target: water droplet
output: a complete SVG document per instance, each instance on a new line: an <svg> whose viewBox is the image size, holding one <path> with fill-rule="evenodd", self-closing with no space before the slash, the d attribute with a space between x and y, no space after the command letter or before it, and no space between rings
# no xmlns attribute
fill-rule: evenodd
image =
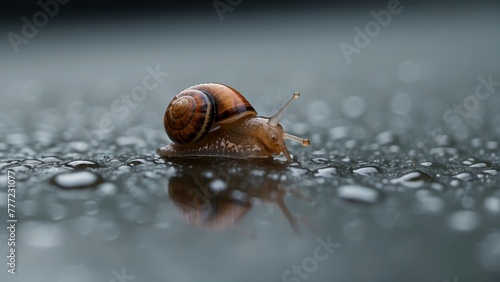
<svg viewBox="0 0 500 282"><path fill-rule="evenodd" d="M432 166L434 164L431 162L423 162L419 164L426 167Z"/></svg>
<svg viewBox="0 0 500 282"><path fill-rule="evenodd" d="M376 138L376 142L380 145L385 145L391 143L393 143L395 140L394 132L386 131L378 134Z"/></svg>
<svg viewBox="0 0 500 282"><path fill-rule="evenodd" d="M474 163L473 162L476 160L472 158L470 158L461 162L466 165L470 165Z"/></svg>
<svg viewBox="0 0 500 282"><path fill-rule="evenodd" d="M97 202L93 201L88 201L83 204L84 213L89 216L93 216L98 214L99 208L99 206Z"/></svg>
<svg viewBox="0 0 500 282"><path fill-rule="evenodd" d="M325 122L323 121L329 120L330 114L330 107L323 101L312 101L307 108L308 112L308 117L311 123L314 124L320 124Z"/></svg>
<svg viewBox="0 0 500 282"><path fill-rule="evenodd" d="M330 135L331 139L336 140L347 137L348 135L348 128L344 126L337 126L339 127L335 127L330 130Z"/></svg>
<svg viewBox="0 0 500 282"><path fill-rule="evenodd" d="M394 113L402 115L408 114L407 113L411 110L412 106L412 101L410 97L407 93L396 93L392 98L390 102L391 109Z"/></svg>
<svg viewBox="0 0 500 282"><path fill-rule="evenodd" d="M249 198L248 194L239 190L233 190L232 192L231 190L231 195L232 199L241 201L242 202L247 202Z"/></svg>
<svg viewBox="0 0 500 282"><path fill-rule="evenodd" d="M27 159L22 161L22 164L30 168L33 168L39 165L43 164L43 162L39 160L35 159Z"/></svg>
<svg viewBox="0 0 500 282"><path fill-rule="evenodd" d="M139 159L133 159L128 161L127 164L129 166L135 166L145 164L147 161L143 159L137 158Z"/></svg>
<svg viewBox="0 0 500 282"><path fill-rule="evenodd" d="M116 159L109 159L107 162L107 166L112 168L116 168L122 165L122 162L120 160Z"/></svg>
<svg viewBox="0 0 500 282"><path fill-rule="evenodd" d="M79 152L80 153L84 153L88 151L90 147L87 143L79 141L73 141L68 143L68 148L73 151Z"/></svg>
<svg viewBox="0 0 500 282"><path fill-rule="evenodd" d="M51 205L46 208L48 209L46 209L49 216L52 220L59 220L63 219L66 214L66 209L64 205L58 204L51 204Z"/></svg>
<svg viewBox="0 0 500 282"><path fill-rule="evenodd" d="M124 173L130 171L131 167L127 165L122 165L120 166L116 169L122 173Z"/></svg>
<svg viewBox="0 0 500 282"><path fill-rule="evenodd" d="M220 179L215 179L209 183L209 187L212 192L220 192L226 190L228 184Z"/></svg>
<svg viewBox="0 0 500 282"><path fill-rule="evenodd" d="M158 164L164 164L166 163L164 159L162 158L157 158L153 160L153 163Z"/></svg>
<svg viewBox="0 0 500 282"><path fill-rule="evenodd" d="M252 169L249 173L250 175L258 177L262 177L262 176L266 175L266 171L263 169Z"/></svg>
<svg viewBox="0 0 500 282"><path fill-rule="evenodd" d="M445 134L443 134L436 136L434 139L436 142L438 146L450 146L451 144L451 140L450 136ZM452 154L450 153L455 153L459 151L455 148L446 148L446 152Z"/></svg>
<svg viewBox="0 0 500 282"><path fill-rule="evenodd" d="M489 212L495 214L500 214L500 198L492 196L490 196L484 200L484 208Z"/></svg>
<svg viewBox="0 0 500 282"><path fill-rule="evenodd" d="M438 197L429 195L424 197L419 198L418 207L421 211L429 213L438 213L442 211L444 206L444 204L443 200Z"/></svg>
<svg viewBox="0 0 500 282"><path fill-rule="evenodd" d="M360 167L353 170L353 173L360 175L367 176L375 175L380 173L380 169L378 167L372 166L363 166L365 167Z"/></svg>
<svg viewBox="0 0 500 282"><path fill-rule="evenodd" d="M419 188L423 186L427 183L432 181L432 178L428 175L422 172L418 171L413 171L415 172L409 172L398 178L394 179L391 180L391 183L396 184L400 184L406 187L411 188Z"/></svg>
<svg viewBox="0 0 500 282"><path fill-rule="evenodd" d="M342 105L342 111L346 117L351 118L355 118L361 116L364 112L366 108L366 104L364 100L361 97L357 96L348 96L344 101Z"/></svg>
<svg viewBox="0 0 500 282"><path fill-rule="evenodd" d="M318 169L316 173L314 174L316 177L333 178L336 174L337 176L337 168L333 167L328 167L326 168Z"/></svg>
<svg viewBox="0 0 500 282"><path fill-rule="evenodd" d="M329 162L329 160L327 158L323 157L314 157L316 158L312 158L311 161L317 164L324 164ZM326 152L322 149L323 150L319 150L312 152L312 155L317 156L325 156L326 154Z"/></svg>
<svg viewBox="0 0 500 282"><path fill-rule="evenodd" d="M372 188L358 185L344 185L337 188L339 189L337 191L339 197L345 200L357 202L368 203L373 203L377 202L381 194L376 190Z"/></svg>
<svg viewBox="0 0 500 282"><path fill-rule="evenodd" d="M158 176L155 172L151 171L147 171L144 173L144 177L152 179L154 179L158 178Z"/></svg>
<svg viewBox="0 0 500 282"><path fill-rule="evenodd" d="M89 160L74 160L76 161L71 161L64 164L66 167L70 167L76 169L94 168L98 168L102 167L101 165L93 161Z"/></svg>
<svg viewBox="0 0 500 282"><path fill-rule="evenodd" d="M468 181L472 179L472 174L468 173L469 172L465 172L461 173L454 175L454 177L463 181Z"/></svg>
<svg viewBox="0 0 500 282"><path fill-rule="evenodd" d="M470 142L472 147L477 148L481 147L482 146L482 142L480 138L475 138L470 141L472 142Z"/></svg>
<svg viewBox="0 0 500 282"><path fill-rule="evenodd" d="M474 168L483 168L488 166L487 163L481 162L482 163L477 163L469 165L469 167Z"/></svg>
<svg viewBox="0 0 500 282"><path fill-rule="evenodd" d="M23 232L19 234L21 238L19 240L31 246L42 248L47 248L56 247L63 244L64 232L60 224L56 224L54 223L29 221L27 222L23 222L22 228Z"/></svg>
<svg viewBox="0 0 500 282"><path fill-rule="evenodd" d="M214 178L215 174L213 171L209 170L205 170L200 173L203 177L210 178Z"/></svg>
<svg viewBox="0 0 500 282"><path fill-rule="evenodd" d="M294 177L300 177L306 173L307 173L307 170L306 169L291 167L289 169Z"/></svg>
<svg viewBox="0 0 500 282"><path fill-rule="evenodd" d="M488 143L487 141L486 147L487 149L492 150L497 150L498 148L498 142L494 141L489 141Z"/></svg>
<svg viewBox="0 0 500 282"><path fill-rule="evenodd" d="M29 138L26 134L22 133L11 133L5 137L5 142L8 144L14 145L15 144L25 144L29 142Z"/></svg>
<svg viewBox="0 0 500 282"><path fill-rule="evenodd" d="M112 183L107 182L99 185L97 189L98 193L103 196L111 196L115 194L116 194L117 189L116 185Z"/></svg>
<svg viewBox="0 0 500 282"><path fill-rule="evenodd" d="M474 204L474 199L472 197L468 196L464 196L461 201L463 207L466 208L471 208Z"/></svg>
<svg viewBox="0 0 500 282"><path fill-rule="evenodd" d="M466 210L461 210L463 211L458 211L449 216L448 220L448 224L450 228L455 230L464 232L471 231L475 229L479 226L481 218L477 213L472 211Z"/></svg>
<svg viewBox="0 0 500 282"><path fill-rule="evenodd" d="M61 188L68 189L78 189L83 188L94 187L102 182L103 180L101 176L88 171L77 171L79 172L64 173L56 175L51 179L51 183L56 185Z"/></svg>
<svg viewBox="0 0 500 282"><path fill-rule="evenodd" d="M498 171L494 169L488 169L490 170L485 170L482 172L490 174L491 175L497 175L498 173Z"/></svg>
<svg viewBox="0 0 500 282"><path fill-rule="evenodd" d="M45 156L40 159L45 163L57 163L62 161L63 160L54 156Z"/></svg>

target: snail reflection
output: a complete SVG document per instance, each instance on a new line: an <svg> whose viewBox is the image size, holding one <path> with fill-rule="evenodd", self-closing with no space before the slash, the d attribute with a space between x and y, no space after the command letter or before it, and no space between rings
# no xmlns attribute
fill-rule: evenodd
<svg viewBox="0 0 500 282"><path fill-rule="evenodd" d="M168 186L168 194L176 209L186 223L199 227L209 229L223 229L232 226L242 218L254 206L267 205L271 204L278 207L295 232L298 230L298 220L287 207L283 197L290 194L300 197L300 195L286 187L286 167L282 165L263 161L227 160L216 159L210 160L204 160L192 160L178 166L178 175L170 179Z"/></svg>

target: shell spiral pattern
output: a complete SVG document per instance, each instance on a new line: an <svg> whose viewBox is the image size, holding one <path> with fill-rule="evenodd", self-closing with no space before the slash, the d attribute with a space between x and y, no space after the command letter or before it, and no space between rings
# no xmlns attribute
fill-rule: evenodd
<svg viewBox="0 0 500 282"><path fill-rule="evenodd" d="M255 116L256 112L249 102L236 90L226 85L215 83L206 83L190 87L182 91L176 95L167 108L164 118L164 124L167 134L171 140L177 144L184 145L197 143L205 137L215 126L224 124L226 125L235 123L249 117Z"/></svg>
<svg viewBox="0 0 500 282"><path fill-rule="evenodd" d="M215 119L215 114L216 110L215 105L210 95L202 91L191 89L187 89L176 95L166 110L164 120L165 129L170 139L179 144L186 144L195 143L204 137L212 127Z"/></svg>

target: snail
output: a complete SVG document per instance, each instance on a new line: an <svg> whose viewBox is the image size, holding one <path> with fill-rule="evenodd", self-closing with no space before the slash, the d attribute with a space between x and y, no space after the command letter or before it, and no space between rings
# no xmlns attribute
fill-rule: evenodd
<svg viewBox="0 0 500 282"><path fill-rule="evenodd" d="M289 107L293 100L299 97L300 93L294 93L291 99L273 116L269 118L258 116L254 108L238 91L231 87L220 83L204 83L187 88L175 96L167 108L164 117L164 125L167 135L175 143L158 148L158 154L163 157L216 157L239 158L262 158L283 153L289 162L293 161L286 146L285 139L293 140L307 147L310 143L308 139L303 139L285 132L279 123L285 111Z"/></svg>

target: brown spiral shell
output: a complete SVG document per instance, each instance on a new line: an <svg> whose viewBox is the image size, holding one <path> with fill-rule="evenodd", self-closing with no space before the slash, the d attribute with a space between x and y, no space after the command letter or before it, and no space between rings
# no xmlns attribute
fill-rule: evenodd
<svg viewBox="0 0 500 282"><path fill-rule="evenodd" d="M182 91L174 97L166 110L164 118L164 125L167 134L172 141L178 144L192 144L199 141L208 134L213 127L222 124L226 124L233 123L242 118L256 115L256 111L248 101L236 90L226 85L214 83L206 83L190 87Z"/></svg>

